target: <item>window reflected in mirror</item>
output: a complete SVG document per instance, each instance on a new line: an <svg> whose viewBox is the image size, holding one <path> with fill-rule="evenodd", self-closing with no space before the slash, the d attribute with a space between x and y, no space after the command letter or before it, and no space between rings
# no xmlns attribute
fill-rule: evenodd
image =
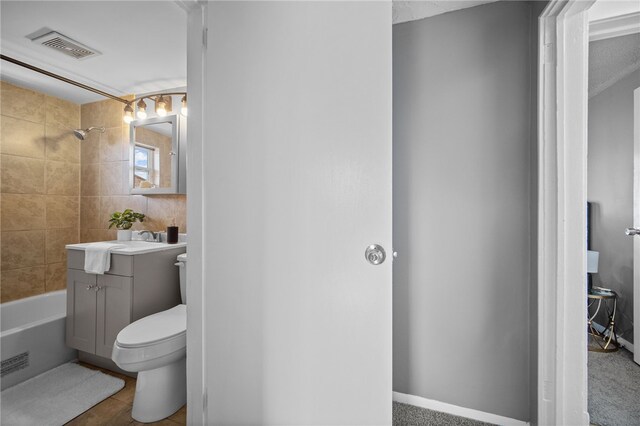
<svg viewBox="0 0 640 426"><path fill-rule="evenodd" d="M169 188L172 184L171 174L173 124L169 122L147 124L135 127L134 137L133 158L134 167L133 180L133 187L142 189L161 188Z"/></svg>

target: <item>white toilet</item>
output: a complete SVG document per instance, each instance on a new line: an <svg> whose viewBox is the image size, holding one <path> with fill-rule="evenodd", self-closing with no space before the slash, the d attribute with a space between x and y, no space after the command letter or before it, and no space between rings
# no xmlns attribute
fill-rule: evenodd
<svg viewBox="0 0 640 426"><path fill-rule="evenodd" d="M112 359L123 371L138 372L132 415L135 420L146 423L158 421L171 415L186 403L186 268L187 253L178 256L176 265L180 267L180 291L183 304L143 318L125 327L117 336L112 353Z"/></svg>

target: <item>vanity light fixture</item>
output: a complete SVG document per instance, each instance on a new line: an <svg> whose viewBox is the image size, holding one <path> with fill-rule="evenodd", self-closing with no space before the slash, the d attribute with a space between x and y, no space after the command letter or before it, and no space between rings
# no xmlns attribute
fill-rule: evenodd
<svg viewBox="0 0 640 426"><path fill-rule="evenodd" d="M142 120L148 118L148 108L146 100L152 100L155 104L155 113L160 117L166 117L172 110L173 96L181 96L181 102L180 115L187 117L187 93L183 92L168 92L166 93L157 93L140 96L132 100L128 100L124 109L124 114L123 118L126 124L133 122L134 116L138 119ZM131 111L134 104L136 107L135 114Z"/></svg>
<svg viewBox="0 0 640 426"><path fill-rule="evenodd" d="M133 113L133 109L130 104L127 104L124 109L124 122L128 124L132 122L134 118Z"/></svg>
<svg viewBox="0 0 640 426"><path fill-rule="evenodd" d="M186 93L182 98L181 103L181 114L186 117L188 114L187 97Z"/></svg>
<svg viewBox="0 0 640 426"><path fill-rule="evenodd" d="M156 99L155 106L155 111L158 116L163 117L167 115L167 102L164 97L161 95Z"/></svg>
<svg viewBox="0 0 640 426"><path fill-rule="evenodd" d="M147 106L143 99L140 99L138 103L137 104L137 116L139 119L143 119L147 118L147 114L146 109Z"/></svg>

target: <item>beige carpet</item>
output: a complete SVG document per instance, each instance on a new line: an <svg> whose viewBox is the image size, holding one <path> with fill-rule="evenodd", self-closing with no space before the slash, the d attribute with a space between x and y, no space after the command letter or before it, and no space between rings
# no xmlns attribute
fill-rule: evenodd
<svg viewBox="0 0 640 426"><path fill-rule="evenodd" d="M616 353L603 353L589 352L588 365L588 386L589 396L588 400L590 419L592 424L604 426L640 425L640 365L633 363L633 354L622 348Z"/></svg>

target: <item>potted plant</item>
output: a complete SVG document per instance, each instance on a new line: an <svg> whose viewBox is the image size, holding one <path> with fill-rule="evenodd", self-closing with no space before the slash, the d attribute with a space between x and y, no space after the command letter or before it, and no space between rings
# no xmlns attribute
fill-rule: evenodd
<svg viewBox="0 0 640 426"><path fill-rule="evenodd" d="M117 237L117 241L130 241L132 233L131 228L136 221L144 222L145 215L134 211L130 209L126 209L122 212L113 212L109 221L109 229L115 226L118 230Z"/></svg>

